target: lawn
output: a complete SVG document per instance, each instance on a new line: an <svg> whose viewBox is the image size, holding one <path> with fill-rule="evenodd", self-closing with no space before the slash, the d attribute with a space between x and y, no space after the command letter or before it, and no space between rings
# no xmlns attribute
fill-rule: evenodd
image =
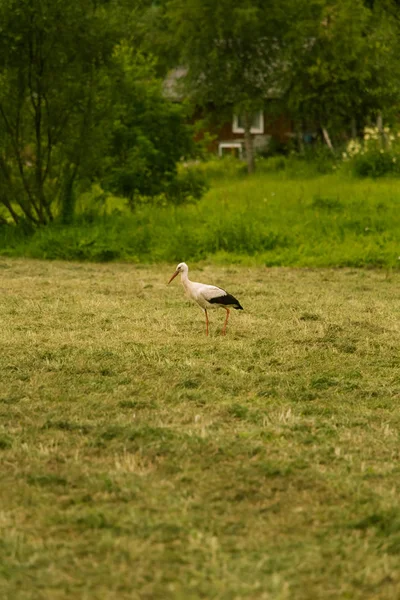
<svg viewBox="0 0 400 600"><path fill-rule="evenodd" d="M226 338L220 335L224 311L211 313L211 336L206 339L203 315L197 307L188 304L177 281L165 286L176 265L142 267L129 264L96 265L1 258L0 263L0 598L24 600L241 600L392 599L400 597L400 442L400 337L399 333L400 275L398 271L259 268L192 265L193 279L222 285L238 297L246 311L232 313Z"/></svg>

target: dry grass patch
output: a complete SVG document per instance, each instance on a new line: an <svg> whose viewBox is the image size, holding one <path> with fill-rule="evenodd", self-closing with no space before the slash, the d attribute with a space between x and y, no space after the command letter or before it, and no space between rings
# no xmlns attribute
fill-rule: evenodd
<svg viewBox="0 0 400 600"><path fill-rule="evenodd" d="M172 267L140 267L129 265L87 265L2 259L0 263L0 454L2 461L0 495L0 597L7 599L200 599L315 599L319 598L390 599L400 596L399 426L400 422L400 338L399 334L400 274L374 271L197 268L195 279L226 286L241 300L246 312L232 315L226 338L219 336L224 314L211 313L211 337L205 338L202 312L185 301L180 287L165 286Z"/></svg>

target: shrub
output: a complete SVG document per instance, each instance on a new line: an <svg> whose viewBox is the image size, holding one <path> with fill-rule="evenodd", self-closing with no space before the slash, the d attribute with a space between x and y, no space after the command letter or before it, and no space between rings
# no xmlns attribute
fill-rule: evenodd
<svg viewBox="0 0 400 600"><path fill-rule="evenodd" d="M157 207L164 207L168 205L173 205L178 206L184 204L192 204L197 202L204 194L209 189L209 185L204 174L193 166L191 167L185 167L178 172L176 176L167 184L165 184L165 189L157 195L143 195L137 194L133 199L127 199L127 203L131 210L134 210L140 206L149 205Z"/></svg>
<svg viewBox="0 0 400 600"><path fill-rule="evenodd" d="M199 200L209 188L209 186L205 174L195 166L185 166L179 170L176 179L171 182L166 191L167 198L171 204L178 205L195 202Z"/></svg>
<svg viewBox="0 0 400 600"><path fill-rule="evenodd" d="M399 171L397 163L397 157L388 152L375 150L365 153L360 153L358 156L354 157L353 164L353 170L355 174L361 177L380 177L389 174L397 174Z"/></svg>
<svg viewBox="0 0 400 600"><path fill-rule="evenodd" d="M329 148L324 144L317 144L311 147L306 147L304 154L305 159L313 164L317 173L320 174L324 174L331 173L332 169L335 165L337 160L335 156Z"/></svg>
<svg viewBox="0 0 400 600"><path fill-rule="evenodd" d="M385 175L400 175L400 133L394 134L387 126L382 132L377 128L365 128L362 141L354 140L350 140L342 156L344 161L348 162L351 169L355 175L362 177L381 177Z"/></svg>

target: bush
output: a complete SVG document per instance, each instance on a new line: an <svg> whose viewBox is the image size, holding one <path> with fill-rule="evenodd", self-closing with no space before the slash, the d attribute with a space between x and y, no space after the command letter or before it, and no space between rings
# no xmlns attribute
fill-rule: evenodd
<svg viewBox="0 0 400 600"><path fill-rule="evenodd" d="M332 151L324 144L318 144L311 148L306 148L304 155L306 159L314 165L317 173L322 174L327 174L332 172L332 168L336 165L336 158Z"/></svg>
<svg viewBox="0 0 400 600"><path fill-rule="evenodd" d="M204 173L195 166L183 166L178 172L176 179L171 182L166 191L166 196L170 204L179 205L186 203L193 203L199 200L209 188L209 184Z"/></svg>
<svg viewBox="0 0 400 600"><path fill-rule="evenodd" d="M184 204L192 204L197 202L204 194L209 189L209 185L204 174L193 167L183 167L172 180L165 187L164 191L156 195L142 195L138 194L132 199L128 199L127 203L132 211L141 206L150 205L160 208L169 205L178 206Z"/></svg>
<svg viewBox="0 0 400 600"><path fill-rule="evenodd" d="M382 150L380 151L374 150L359 154L353 158L353 171L357 176L364 177L371 177L375 178L390 174L394 175L399 174L399 164L397 161L397 156L391 152Z"/></svg>
<svg viewBox="0 0 400 600"><path fill-rule="evenodd" d="M360 177L370 177L377 178L386 175L400 175L400 133L394 134L389 128L385 128L382 132L375 128L365 128L362 141L352 140L348 143L346 150L343 154L343 160L347 162L354 174Z"/></svg>
<svg viewBox="0 0 400 600"><path fill-rule="evenodd" d="M116 195L127 198L131 207L144 202L148 203L154 196L156 205L178 196L182 203L187 196L182 182L177 182L178 172L177 166L182 157L193 157L196 153L192 127L186 123L186 105L171 102L163 96L161 82L155 77L154 65L148 65L143 57L137 58L129 45L122 44L116 48L114 55L115 66L119 74L119 81L108 145L104 158L98 169L98 178L103 188ZM138 79L138 71L142 73L142 77Z"/></svg>

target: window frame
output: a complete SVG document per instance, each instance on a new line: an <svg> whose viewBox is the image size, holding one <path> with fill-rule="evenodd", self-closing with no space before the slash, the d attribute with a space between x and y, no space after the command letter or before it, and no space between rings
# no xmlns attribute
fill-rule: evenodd
<svg viewBox="0 0 400 600"><path fill-rule="evenodd" d="M255 134L264 134L264 111L260 110L253 113L259 116L259 120L260 126L258 127L251 127L250 133ZM239 114L233 114L233 120L232 129L233 133L237 133L244 134L244 128L239 126Z"/></svg>

